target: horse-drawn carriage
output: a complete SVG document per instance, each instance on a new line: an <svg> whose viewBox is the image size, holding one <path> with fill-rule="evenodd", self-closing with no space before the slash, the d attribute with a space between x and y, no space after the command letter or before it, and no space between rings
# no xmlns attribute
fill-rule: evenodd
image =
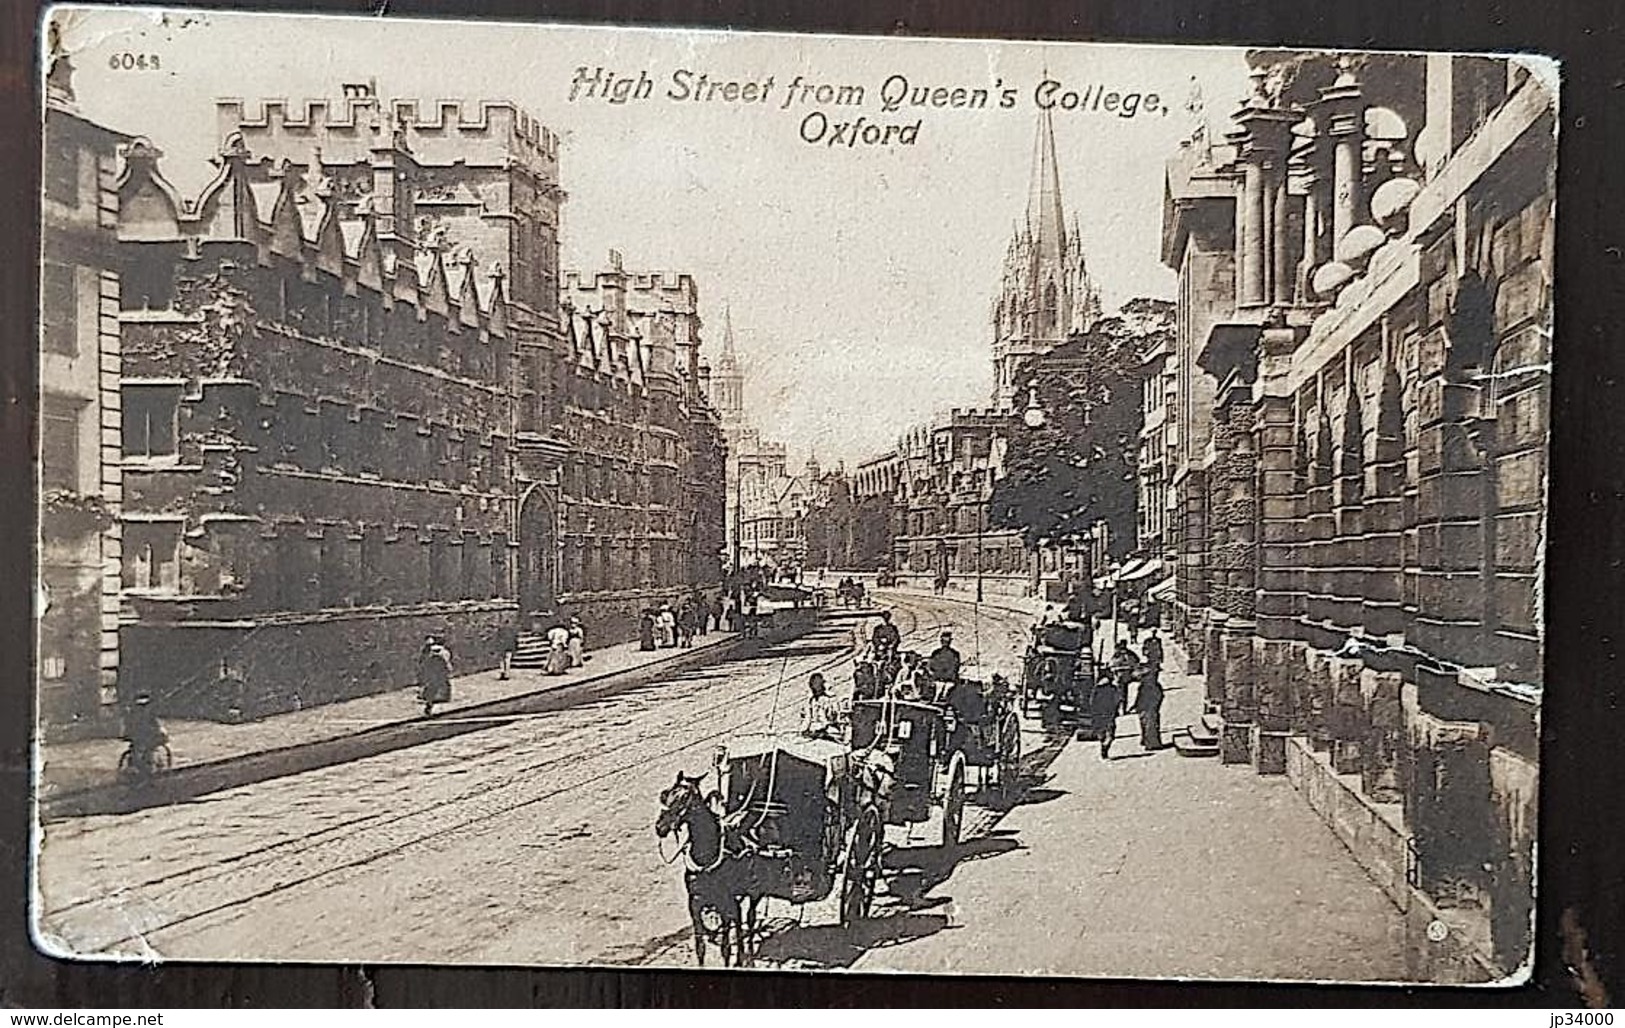
<svg viewBox="0 0 1625 1028"><path fill-rule="evenodd" d="M1020 706L1023 713L1039 710L1060 716L1075 717L1086 716L1090 708L1095 681L1095 673L1091 633L1088 624L1067 621L1038 626L1025 655L1020 688Z"/></svg>
<svg viewBox="0 0 1625 1028"><path fill-rule="evenodd" d="M662 810L655 826L658 836L684 835L685 876L698 960L703 965L707 940L719 945L726 965L737 951L739 961L748 963L753 955L757 906L765 896L800 904L825 900L841 882L840 920L848 926L869 914L881 866L889 772L883 761L861 762L840 742L797 735L763 735L738 738L717 753L718 790L706 795L699 787L704 778L679 775L676 783L660 795Z"/></svg>
<svg viewBox="0 0 1625 1028"><path fill-rule="evenodd" d="M879 570L876 577L876 588L894 588L897 584L897 574L894 568L885 567Z"/></svg>
<svg viewBox="0 0 1625 1028"><path fill-rule="evenodd" d="M844 607L861 607L866 599L866 590L861 582L852 578L845 578L838 584L836 591L836 598Z"/></svg>
<svg viewBox="0 0 1625 1028"><path fill-rule="evenodd" d="M1020 723L1005 691L970 679L945 684L943 703L892 698L854 701L851 719L852 748L856 752L885 753L890 759L896 777L885 810L889 824L916 825L930 821L934 808L941 808L941 844L950 848L960 843L969 768L977 768L985 785L989 768L995 771L1000 789L1012 788L1018 776L1021 752Z"/></svg>

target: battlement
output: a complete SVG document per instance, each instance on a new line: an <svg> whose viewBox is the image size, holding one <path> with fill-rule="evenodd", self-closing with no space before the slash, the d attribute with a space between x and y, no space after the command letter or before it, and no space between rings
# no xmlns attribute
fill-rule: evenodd
<svg viewBox="0 0 1625 1028"><path fill-rule="evenodd" d="M516 152L548 165L557 164L560 138L531 115L508 101L468 101L443 99L427 102L403 99L383 100L362 87L346 86L344 99L317 98L293 100L275 97L248 102L236 97L216 100L217 122L223 135L236 130L260 146L268 139L284 138L327 146L338 144L355 153L370 148L378 134L399 132L407 148L424 163L447 163L479 154L480 144L511 153Z"/></svg>
<svg viewBox="0 0 1625 1028"><path fill-rule="evenodd" d="M685 311L691 309L697 299L697 286L692 275L682 272L659 271L647 272L628 272L613 268L589 273L576 269L565 269L562 273L564 289L571 292L593 293L606 288L619 288L631 293L662 296L676 303L683 303Z"/></svg>

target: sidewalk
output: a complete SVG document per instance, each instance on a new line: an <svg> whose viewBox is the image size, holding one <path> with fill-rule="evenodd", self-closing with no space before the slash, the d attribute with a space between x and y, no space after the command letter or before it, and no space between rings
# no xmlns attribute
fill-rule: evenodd
<svg viewBox="0 0 1625 1028"><path fill-rule="evenodd" d="M237 724L201 720L165 719L175 769L336 739L383 725L409 722L423 717L416 685L410 685L376 694ZM495 669L453 678L451 701L437 707L434 719L440 720L480 705L620 674L723 645L738 638L736 633L716 632L696 638L694 647L641 651L636 640L587 652L587 664L562 675L546 675L541 670L513 669L504 681ZM116 781L118 761L127 744L121 739L94 739L65 743L41 743L40 799Z"/></svg>
<svg viewBox="0 0 1625 1028"><path fill-rule="evenodd" d="M1093 976L1392 981L1405 979L1403 916L1284 777L1265 778L1211 759L1186 758L1169 749L1148 753L1139 746L1137 717L1121 717L1111 760L1101 760L1097 743L1073 741L1050 766L1048 776L982 838L971 838L951 875L919 900L929 913L880 908L879 916L940 919L940 929L865 953L852 969L946 973L1036 973ZM1202 714L1203 678L1168 669L1163 717L1163 738ZM1169 640L1167 668L1183 668L1183 651Z"/></svg>

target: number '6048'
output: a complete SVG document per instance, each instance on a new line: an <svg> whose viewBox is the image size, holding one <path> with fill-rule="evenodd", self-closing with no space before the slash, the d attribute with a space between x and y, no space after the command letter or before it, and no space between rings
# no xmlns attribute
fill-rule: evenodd
<svg viewBox="0 0 1625 1028"><path fill-rule="evenodd" d="M149 70L159 70L161 66L159 55L155 54L141 54L125 52L120 52L109 56L109 68L116 71Z"/></svg>

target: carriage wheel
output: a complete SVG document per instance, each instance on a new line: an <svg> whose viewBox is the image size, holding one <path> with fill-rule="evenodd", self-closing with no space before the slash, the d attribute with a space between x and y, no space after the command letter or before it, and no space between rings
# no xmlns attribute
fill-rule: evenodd
<svg viewBox="0 0 1625 1028"><path fill-rule="evenodd" d="M869 916L874 894L875 880L879 873L884 837L884 830L878 809L871 804L861 811L854 830L843 875L843 883L840 909L842 927L849 928Z"/></svg>
<svg viewBox="0 0 1625 1028"><path fill-rule="evenodd" d="M1022 753L1021 730L1019 719L1012 713L1004 719L1001 727L999 745L999 786L1007 797L1013 794L1019 779Z"/></svg>
<svg viewBox="0 0 1625 1028"><path fill-rule="evenodd" d="M956 752L950 763L948 788L944 800L944 809L942 827L942 846L947 849L953 849L959 845L961 833L965 800L965 762L962 754Z"/></svg>

